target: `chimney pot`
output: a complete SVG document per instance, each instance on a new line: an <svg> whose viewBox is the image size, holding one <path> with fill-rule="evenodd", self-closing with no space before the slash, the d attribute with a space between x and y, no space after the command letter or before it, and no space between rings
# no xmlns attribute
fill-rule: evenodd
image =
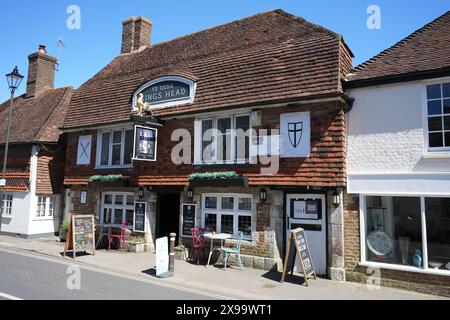
<svg viewBox="0 0 450 320"><path fill-rule="evenodd" d="M46 46L44 45L39 45L39 53L44 54L48 53L46 51Z"/></svg>
<svg viewBox="0 0 450 320"><path fill-rule="evenodd" d="M127 19L123 21L123 28L122 39L121 54L130 53L140 50L143 47L150 45L151 32L152 28L152 22L148 19L142 16L138 17L132 17Z"/></svg>

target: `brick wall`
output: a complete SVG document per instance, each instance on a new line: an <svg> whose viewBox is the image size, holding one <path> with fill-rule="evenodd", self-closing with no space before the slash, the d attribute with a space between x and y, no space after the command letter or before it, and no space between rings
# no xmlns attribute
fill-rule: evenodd
<svg viewBox="0 0 450 320"><path fill-rule="evenodd" d="M359 195L354 195L344 194L344 216L345 230L344 228L345 262L346 276L348 281L363 283L367 283L368 279L367 268L357 265L361 261L360 254L359 211ZM420 273L381 269L381 285L391 287L416 291L423 293L442 295L450 297L450 277L427 274Z"/></svg>

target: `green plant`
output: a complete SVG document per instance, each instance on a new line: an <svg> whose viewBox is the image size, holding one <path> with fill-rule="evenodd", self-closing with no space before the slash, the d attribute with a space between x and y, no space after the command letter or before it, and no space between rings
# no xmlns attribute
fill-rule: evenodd
<svg viewBox="0 0 450 320"><path fill-rule="evenodd" d="M61 227L66 231L68 231L70 223L69 221L64 221Z"/></svg>
<svg viewBox="0 0 450 320"><path fill-rule="evenodd" d="M93 182L101 181L102 182L119 181L123 180L123 178L121 174L117 175L95 175L90 177L90 181Z"/></svg>
<svg viewBox="0 0 450 320"><path fill-rule="evenodd" d="M228 171L226 172L214 172L196 173L190 174L189 177L190 180L198 180L217 179L226 179L239 177L237 173L233 171Z"/></svg>
<svg viewBox="0 0 450 320"><path fill-rule="evenodd" d="M134 244L145 243L145 238L142 236L132 236L127 242Z"/></svg>

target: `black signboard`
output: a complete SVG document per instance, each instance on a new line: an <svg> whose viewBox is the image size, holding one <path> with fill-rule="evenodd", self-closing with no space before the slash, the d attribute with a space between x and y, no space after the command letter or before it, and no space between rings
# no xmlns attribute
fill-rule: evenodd
<svg viewBox="0 0 450 320"><path fill-rule="evenodd" d="M137 160L152 161L156 161L157 136L157 130L155 129L136 125L134 135L134 153L133 159Z"/></svg>
<svg viewBox="0 0 450 320"><path fill-rule="evenodd" d="M304 229L298 228L290 231L290 236L288 240L285 259L283 269L283 273L282 277L281 282L284 282L286 272L290 270L292 275L294 269L296 257L298 256L300 260L300 264L302 268L302 272L305 280L306 285L308 285L308 277L312 275L316 278L315 270L313 264L312 258L310 253L306 236Z"/></svg>
<svg viewBox="0 0 450 320"><path fill-rule="evenodd" d="M146 211L146 202L135 202L134 219L133 231L138 232L145 232Z"/></svg>
<svg viewBox="0 0 450 320"><path fill-rule="evenodd" d="M93 215L73 215L69 227L67 240L64 252L64 256L68 250L73 250L73 257L75 258L77 252L85 252L89 251L95 254L95 247L94 242L95 238L94 229L94 219Z"/></svg>
<svg viewBox="0 0 450 320"><path fill-rule="evenodd" d="M189 99L191 95L191 86L188 84L180 81L172 80L165 80L153 84L146 88L140 92L144 95L144 102L148 102L150 104L156 104L168 102L173 101Z"/></svg>
<svg viewBox="0 0 450 320"><path fill-rule="evenodd" d="M185 236L191 236L191 228L195 228L196 222L196 204L182 204L182 235Z"/></svg>

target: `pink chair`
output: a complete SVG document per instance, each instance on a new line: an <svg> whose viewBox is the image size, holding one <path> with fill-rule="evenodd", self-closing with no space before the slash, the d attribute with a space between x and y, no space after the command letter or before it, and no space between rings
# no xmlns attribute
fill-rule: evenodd
<svg viewBox="0 0 450 320"><path fill-rule="evenodd" d="M114 239L115 239L119 240L120 248L123 253L125 246L125 242L127 227L127 222L123 222L121 228L121 233L119 234L110 234L108 238L109 242L108 250L109 250L111 249L111 245Z"/></svg>
<svg viewBox="0 0 450 320"><path fill-rule="evenodd" d="M201 256L202 264L204 261L204 252L207 247L204 242L202 232L204 232L204 229L194 228L191 229L192 239L192 248L190 256L191 260L196 252L197 254L197 265L199 265L199 257L198 255L200 252Z"/></svg>

